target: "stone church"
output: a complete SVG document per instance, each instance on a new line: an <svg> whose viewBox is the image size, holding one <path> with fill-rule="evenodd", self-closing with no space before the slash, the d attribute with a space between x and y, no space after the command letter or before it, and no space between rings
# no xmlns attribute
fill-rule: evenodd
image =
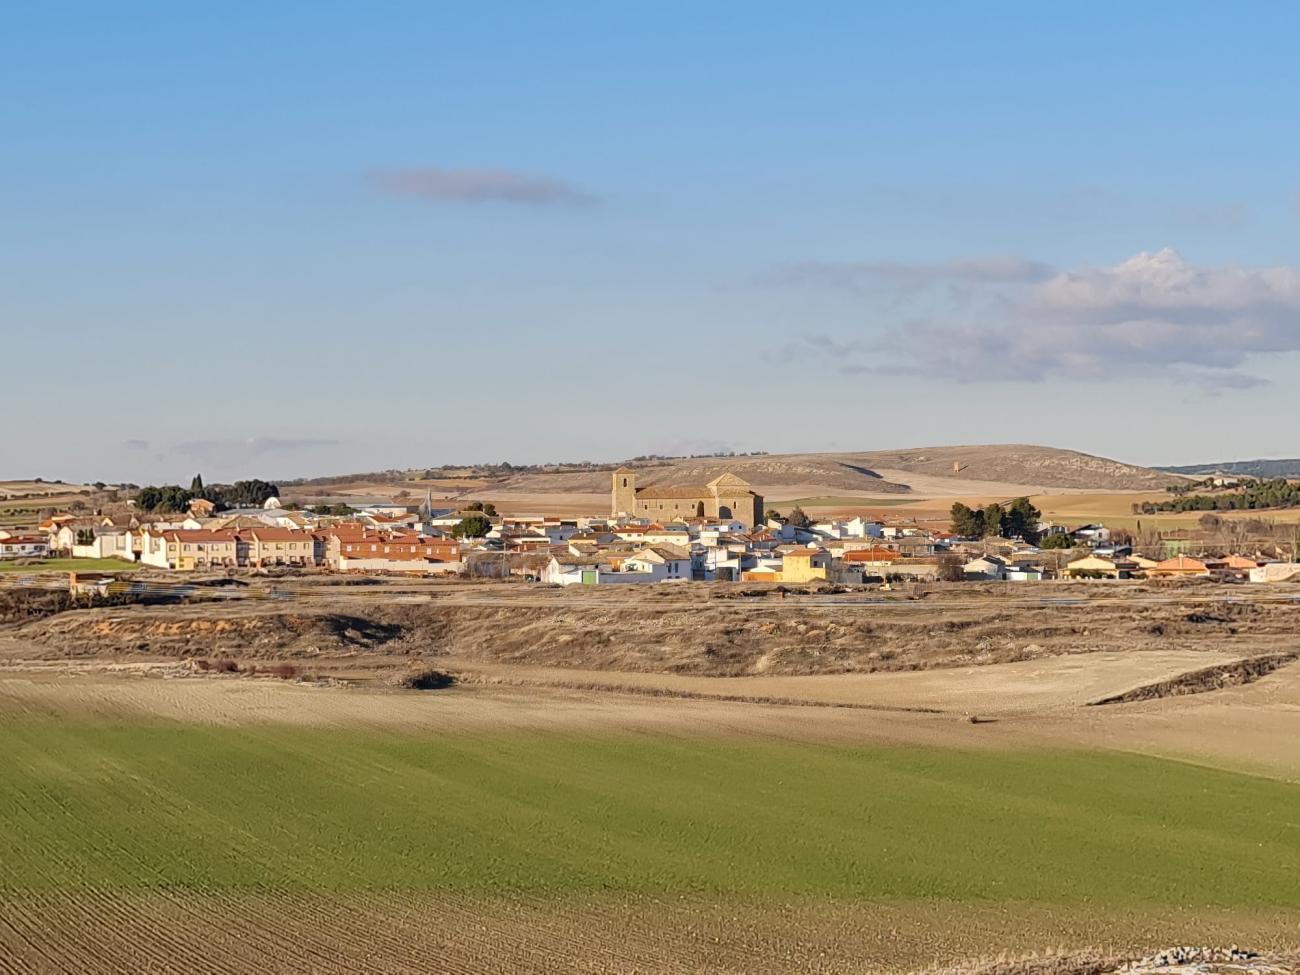
<svg viewBox="0 0 1300 975"><path fill-rule="evenodd" d="M763 525L764 499L751 490L747 482L734 474L726 473L702 486L682 486L668 485L637 488L635 471L627 467L620 467L612 476L611 517L627 516L663 522L698 517L733 519L751 527Z"/></svg>

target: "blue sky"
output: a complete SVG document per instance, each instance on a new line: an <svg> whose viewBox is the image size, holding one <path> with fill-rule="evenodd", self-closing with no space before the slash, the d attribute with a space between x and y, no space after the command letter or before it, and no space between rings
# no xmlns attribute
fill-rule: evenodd
<svg viewBox="0 0 1300 975"><path fill-rule="evenodd" d="M1300 452L1281 419L1296 413L1300 331L1300 68L1294 55L1300 12L1295 4L817 4L338 4L31 4L8 11L0 43L0 325L1 475L137 481L303 475L480 460L614 459L647 452L845 450L966 442L1041 442L1155 464Z"/></svg>

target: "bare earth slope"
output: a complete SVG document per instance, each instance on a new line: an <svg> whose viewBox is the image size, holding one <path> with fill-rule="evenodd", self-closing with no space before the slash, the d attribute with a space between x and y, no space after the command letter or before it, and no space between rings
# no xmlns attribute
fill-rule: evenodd
<svg viewBox="0 0 1300 975"><path fill-rule="evenodd" d="M845 453L821 453L685 459L633 465L641 484L702 484L724 473L734 473L757 487L800 485L810 491L900 494L916 490L934 493L936 478L950 483L956 494L987 484L1003 484L1045 489L1088 489L1096 491L1158 490L1183 479L1171 474L1069 450L1031 445L972 445ZM514 476L493 486L504 491L534 493L596 493L608 490L608 471L561 473L531 473ZM912 474L924 482L924 487L912 483Z"/></svg>

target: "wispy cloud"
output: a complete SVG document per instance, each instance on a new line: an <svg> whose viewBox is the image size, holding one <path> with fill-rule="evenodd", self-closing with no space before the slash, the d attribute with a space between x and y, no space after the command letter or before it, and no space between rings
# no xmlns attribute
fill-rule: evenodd
<svg viewBox="0 0 1300 975"><path fill-rule="evenodd" d="M782 284L818 284L854 289L889 287L903 285L915 287L939 283L990 284L1018 284L1039 282L1049 279L1056 271L1051 265L1015 256L993 255L958 259L934 263L913 263L888 261L854 262L813 261L790 264L771 272L768 277L772 282Z"/></svg>
<svg viewBox="0 0 1300 975"><path fill-rule="evenodd" d="M410 168L378 170L369 174L373 183L388 193L446 202L481 203L499 202L530 205L583 205L597 202L596 197L560 179L505 170L481 169Z"/></svg>
<svg viewBox="0 0 1300 975"><path fill-rule="evenodd" d="M150 442L142 439L129 439L122 442L123 448L130 450L147 450L150 446Z"/></svg>
<svg viewBox="0 0 1300 975"><path fill-rule="evenodd" d="M242 440L202 440L184 441L170 446L167 452L193 459L205 460L230 456L253 457L318 448L338 446L340 441L323 438L296 438L255 437Z"/></svg>
<svg viewBox="0 0 1300 975"><path fill-rule="evenodd" d="M1103 379L1161 375L1211 390L1250 389L1268 381L1247 371L1251 360L1270 354L1300 351L1300 268L1199 267L1187 264L1177 252L1169 250L1140 253L1118 265L1056 272L1040 280L989 279L977 284L981 299L952 303L936 312L930 300L921 314L879 336L804 336L794 348L806 355L824 355L841 371L855 373L899 369L919 371L956 381L1004 380L1039 381L1063 378Z"/></svg>

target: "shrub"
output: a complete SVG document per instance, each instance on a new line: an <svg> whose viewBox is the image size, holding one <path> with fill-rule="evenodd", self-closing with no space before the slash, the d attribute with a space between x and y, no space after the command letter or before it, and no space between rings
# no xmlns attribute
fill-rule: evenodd
<svg viewBox="0 0 1300 975"><path fill-rule="evenodd" d="M240 669L236 662L232 659L224 658L216 661L212 663L212 670L217 673L238 673Z"/></svg>
<svg viewBox="0 0 1300 975"><path fill-rule="evenodd" d="M455 684L456 680L454 676L445 672L433 669L410 672L397 679L398 686L419 690L435 690L448 688Z"/></svg>
<svg viewBox="0 0 1300 975"><path fill-rule="evenodd" d="M274 677L285 680L290 680L298 677L298 668L293 664L286 662L281 662L271 666L267 672Z"/></svg>

